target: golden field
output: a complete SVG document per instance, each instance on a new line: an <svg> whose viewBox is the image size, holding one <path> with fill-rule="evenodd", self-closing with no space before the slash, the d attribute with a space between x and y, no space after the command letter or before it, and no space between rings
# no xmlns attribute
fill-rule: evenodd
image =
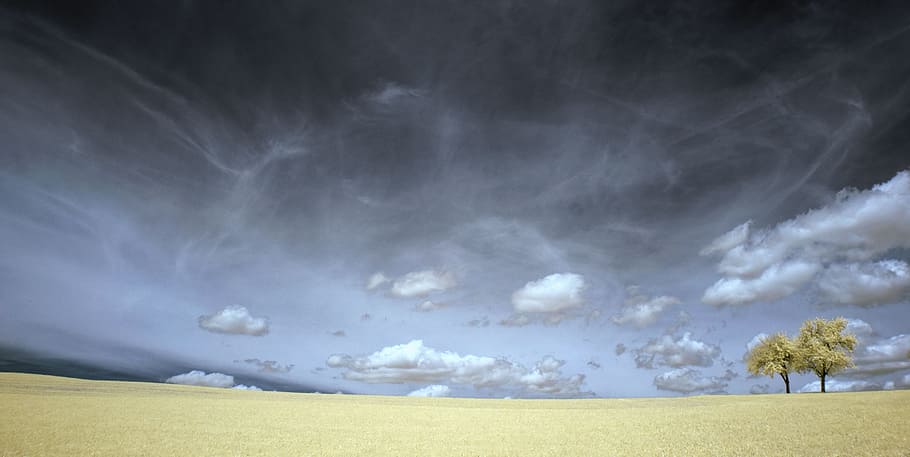
<svg viewBox="0 0 910 457"><path fill-rule="evenodd" d="M504 400L328 395L244 391L160 384L81 380L28 374L0 373L0 456L314 456L337 455L384 456L556 456L681 455L910 456L910 391L672 398L557 400Z"/></svg>

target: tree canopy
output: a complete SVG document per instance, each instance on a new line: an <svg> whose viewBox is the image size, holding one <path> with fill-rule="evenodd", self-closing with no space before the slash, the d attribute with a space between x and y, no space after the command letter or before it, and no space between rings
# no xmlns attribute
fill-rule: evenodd
<svg viewBox="0 0 910 457"><path fill-rule="evenodd" d="M779 374L785 384L786 392L790 394L789 374L794 366L799 365L799 352L795 342L780 332L764 338L749 352L746 362L747 370L754 375L766 375L772 377Z"/></svg>
<svg viewBox="0 0 910 457"><path fill-rule="evenodd" d="M854 365L850 354L855 349L857 342L855 335L844 332L848 323L846 319L839 317L831 320L817 318L805 321L796 340L797 349L800 355L792 369L798 372L813 372L820 378L821 392L825 392L825 385L826 377Z"/></svg>

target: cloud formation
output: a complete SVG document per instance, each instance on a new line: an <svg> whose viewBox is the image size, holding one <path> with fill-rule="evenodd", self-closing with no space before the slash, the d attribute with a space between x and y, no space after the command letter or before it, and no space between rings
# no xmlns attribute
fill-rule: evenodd
<svg viewBox="0 0 910 457"><path fill-rule="evenodd" d="M705 393L722 393L729 383L736 375L733 371L727 370L723 376L715 376L707 377L703 376L699 370L688 368L679 368L656 376L653 381L655 387L661 390L677 392L687 394L698 392Z"/></svg>
<svg viewBox="0 0 910 457"><path fill-rule="evenodd" d="M189 372L173 376L165 380L166 383L187 385L226 388L230 388L234 386L234 380L233 376L215 372L211 373L207 373L199 370L193 370Z"/></svg>
<svg viewBox="0 0 910 457"><path fill-rule="evenodd" d="M555 273L538 280L529 282L512 294L511 300L515 311L521 313L547 313L558 312L582 306L584 302L582 294L586 286L583 276L572 273Z"/></svg>
<svg viewBox="0 0 910 457"><path fill-rule="evenodd" d="M818 281L818 287L826 303L845 305L872 306L900 302L906 300L910 292L910 268L907 263L899 260L883 260L878 262L841 264L831 265L821 276Z"/></svg>
<svg viewBox="0 0 910 457"><path fill-rule="evenodd" d="M267 318L254 318L245 307L237 305L232 305L212 315L204 315L199 317L198 322L199 327L212 332L230 334L241 334L253 336L261 336L266 335L269 331L269 324Z"/></svg>
<svg viewBox="0 0 910 457"><path fill-rule="evenodd" d="M855 304L866 306L888 303L905 299L908 290L907 265L903 261L885 260L867 263L892 250L910 247L910 172L902 171L888 181L865 191L842 190L831 204L783 222L770 229L752 230L751 221L737 227L716 239L700 252L704 255L722 255L717 270L725 276L705 291L703 302L714 305L742 305L755 302L776 300L792 294L818 277L818 285L824 299L836 304Z"/></svg>
<svg viewBox="0 0 910 457"><path fill-rule="evenodd" d="M370 276L367 281L366 286L366 290L373 290L391 281L390 279L385 276L382 272L377 272Z"/></svg>
<svg viewBox="0 0 910 457"><path fill-rule="evenodd" d="M279 364L277 361L269 360L262 361L257 358L253 358L249 359L245 359L243 362L256 366L258 371L266 373L287 373L291 371L294 366L293 364L283 365Z"/></svg>
<svg viewBox="0 0 910 457"><path fill-rule="evenodd" d="M689 331L677 339L670 335L663 335L658 338L651 339L648 343L635 350L635 363L640 368L654 368L660 366L678 367L691 366L699 366L708 367L713 365L714 359L720 355L720 347L692 339Z"/></svg>
<svg viewBox="0 0 910 457"><path fill-rule="evenodd" d="M444 291L455 287L457 283L455 276L450 272L431 270L423 270L425 271L410 272L394 280L389 291L390 295L397 298L405 298L424 297L432 293Z"/></svg>
<svg viewBox="0 0 910 457"><path fill-rule="evenodd" d="M426 300L416 305L414 309L421 312L427 312L445 308L446 305L442 303L436 302L430 300Z"/></svg>
<svg viewBox="0 0 910 457"><path fill-rule="evenodd" d="M585 377L579 374L567 378L562 376L561 369L564 361L547 356L540 360L532 370L507 360L485 356L463 355L449 351L438 351L424 345L422 340L414 340L409 343L386 347L369 355L355 357L344 354L336 354L329 357L325 363L330 367L348 369L342 374L346 379L370 383L438 383L470 385L476 388L498 388L518 390L526 393L559 396L576 396L584 394L580 389Z"/></svg>
<svg viewBox="0 0 910 457"><path fill-rule="evenodd" d="M254 385L252 385L248 386L243 384L239 384L232 387L234 389L242 390L257 391L262 391L262 389Z"/></svg>
<svg viewBox="0 0 910 457"><path fill-rule="evenodd" d="M407 396L416 397L449 397L451 390L448 386L444 385L430 385L419 389L415 390L407 394Z"/></svg>
<svg viewBox="0 0 910 457"><path fill-rule="evenodd" d="M681 303L678 298L670 296L660 296L651 298L634 292L626 301L620 313L611 317L611 321L618 325L629 325L638 328L642 328L654 324L658 319L669 307ZM637 288L631 290L637 293Z"/></svg>
<svg viewBox="0 0 910 457"><path fill-rule="evenodd" d="M718 306L727 305L740 305L752 303L758 301L773 301L792 294L812 279L821 267L814 263L799 261L793 261L780 264L772 265L755 278L730 277L719 280L704 293L702 300L706 304Z"/></svg>
<svg viewBox="0 0 910 457"><path fill-rule="evenodd" d="M883 386L880 384L861 380L851 381L842 381L834 379L826 379L826 392L848 392L867 391L882 390ZM806 384L796 392L800 393L820 392L820 381L817 380Z"/></svg>
<svg viewBox="0 0 910 457"><path fill-rule="evenodd" d="M849 369L844 372L844 376L857 377L873 376L901 371L910 370L910 334L900 334L864 346L858 351L854 358L855 367Z"/></svg>

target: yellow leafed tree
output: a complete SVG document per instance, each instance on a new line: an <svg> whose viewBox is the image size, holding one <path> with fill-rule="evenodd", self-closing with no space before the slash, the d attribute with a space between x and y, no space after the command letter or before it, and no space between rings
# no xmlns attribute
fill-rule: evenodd
<svg viewBox="0 0 910 457"><path fill-rule="evenodd" d="M805 321L796 340L797 349L800 355L797 359L797 364L793 367L794 371L801 372L813 371L820 379L821 392L826 392L825 383L827 377L853 365L851 354L855 348L857 341L855 335L844 332L848 323L842 316L831 320L817 318Z"/></svg>
<svg viewBox="0 0 910 457"><path fill-rule="evenodd" d="M748 371L754 375L767 375L773 378L776 374L780 376L785 383L786 393L790 393L790 384L789 375L793 368L799 364L798 360L800 356L795 342L782 333L778 333L764 338L749 352L746 363Z"/></svg>

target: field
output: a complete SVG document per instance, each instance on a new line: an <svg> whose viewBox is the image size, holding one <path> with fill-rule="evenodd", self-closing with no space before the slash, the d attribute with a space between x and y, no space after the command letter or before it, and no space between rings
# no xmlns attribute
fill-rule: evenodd
<svg viewBox="0 0 910 457"><path fill-rule="evenodd" d="M0 373L0 456L167 456L190 455L245 456L268 455L295 456L349 455L376 456L550 456L680 455L910 456L910 391L748 396L709 396L676 398L560 400L492 400L301 394L245 391L145 383L91 381L36 375Z"/></svg>

